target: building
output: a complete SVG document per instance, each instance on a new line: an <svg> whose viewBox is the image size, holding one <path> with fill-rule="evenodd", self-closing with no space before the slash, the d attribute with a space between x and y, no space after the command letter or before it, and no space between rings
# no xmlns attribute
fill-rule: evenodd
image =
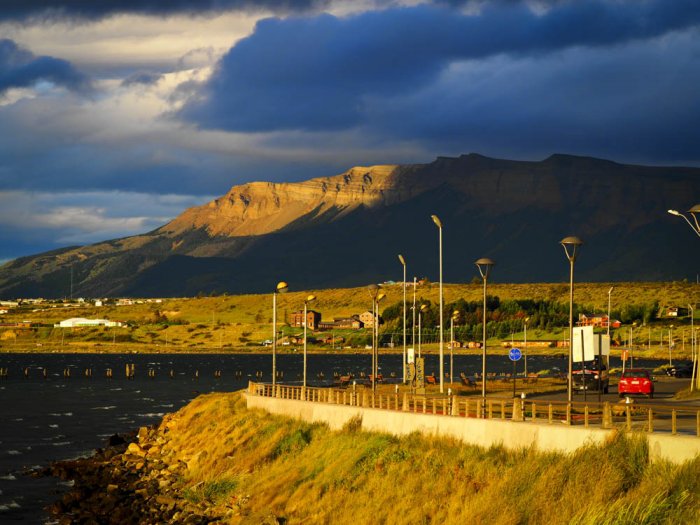
<svg viewBox="0 0 700 525"><path fill-rule="evenodd" d="M317 330L321 321L321 313L313 310L307 310L307 317L306 324L307 328L313 330ZM290 314L290 326L295 327L302 327L305 325L304 320L304 310L300 310Z"/></svg>
<svg viewBox="0 0 700 525"><path fill-rule="evenodd" d="M72 318L61 321L60 323L54 325L54 327L63 328L86 327L102 326L109 327L119 327L123 326L123 323L116 321L112 321L104 319Z"/></svg>
<svg viewBox="0 0 700 525"><path fill-rule="evenodd" d="M591 326L601 328L607 328L609 323L612 328L618 328L621 326L621 322L617 320L610 321L607 315L603 314L579 314L579 318L577 322L577 326Z"/></svg>

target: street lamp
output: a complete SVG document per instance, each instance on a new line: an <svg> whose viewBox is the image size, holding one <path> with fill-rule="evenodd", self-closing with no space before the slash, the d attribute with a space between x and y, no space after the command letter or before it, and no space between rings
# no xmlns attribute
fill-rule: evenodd
<svg viewBox="0 0 700 525"><path fill-rule="evenodd" d="M282 280L277 285L273 293L273 341L272 364L272 378L273 396L275 395L276 377L276 356L277 334L277 294L286 292L288 289L288 284Z"/></svg>
<svg viewBox="0 0 700 525"><path fill-rule="evenodd" d="M421 355L422 333L422 313L428 309L428 305L422 303L418 311L418 356L420 359Z"/></svg>
<svg viewBox="0 0 700 525"><path fill-rule="evenodd" d="M672 335L673 325L671 324L669 328L669 366L672 366L672 350L673 342Z"/></svg>
<svg viewBox="0 0 700 525"><path fill-rule="evenodd" d="M672 209L668 210L668 213L672 215L682 217L689 225L694 232L700 237L700 223L696 214L700 214L700 204L697 204L687 211L692 215L693 221L692 223L687 217L687 216L677 211Z"/></svg>
<svg viewBox="0 0 700 525"><path fill-rule="evenodd" d="M454 333L454 321L459 318L459 311L455 309L452 313L450 321L451 321L450 329L451 333L450 354L450 383L453 384L453 350L455 342Z"/></svg>
<svg viewBox="0 0 700 525"><path fill-rule="evenodd" d="M480 258L475 262L483 281L483 327L482 340L482 406L485 402L486 384L486 340L487 336L486 329L487 320L486 313L487 305L486 301L487 295L487 284L488 276L492 267L496 264L494 261L488 258Z"/></svg>
<svg viewBox="0 0 700 525"><path fill-rule="evenodd" d="M691 380L691 384L690 388L691 392L695 390L695 383L697 362L696 347L694 324L694 309L692 305L688 303L688 308L690 313L691 323L690 329L691 339L691 357L692 367Z"/></svg>
<svg viewBox="0 0 700 525"><path fill-rule="evenodd" d="M368 290L372 299L372 368L372 388L374 393L376 391L376 387L378 363L378 326L379 322L378 313L378 302L385 298L385 294L379 292L380 288L377 284L372 284L368 286Z"/></svg>
<svg viewBox="0 0 700 525"><path fill-rule="evenodd" d="M406 372L407 350L406 337L407 321L406 298L406 263L405 258L399 253L398 258L403 268L403 279L402 283L403 289L403 351L402 374L402 380L404 384L406 381Z"/></svg>
<svg viewBox="0 0 700 525"><path fill-rule="evenodd" d="M440 333L439 355L440 365L440 393L444 393L444 353L443 346L444 342L443 303L443 268L442 245L442 228L443 226L439 218L435 215L430 215L433 221L439 230L439 311Z"/></svg>
<svg viewBox="0 0 700 525"><path fill-rule="evenodd" d="M315 301L316 296L312 294L308 295L304 302L304 335L303 358L303 396L305 400L305 395L307 383L307 337L308 315L307 311L308 303Z"/></svg>
<svg viewBox="0 0 700 525"><path fill-rule="evenodd" d="M583 243L578 237L570 236L561 240L560 243L564 249L566 256L570 263L570 290L569 313L569 349L567 395L568 402L571 403L573 390L572 380L573 342L573 305L574 283L574 265L576 258L578 249Z"/></svg>
<svg viewBox="0 0 700 525"><path fill-rule="evenodd" d="M527 326L529 321L529 317L524 318L524 340L523 344L524 350L524 375L527 379L528 376L527 357Z"/></svg>
<svg viewBox="0 0 700 525"><path fill-rule="evenodd" d="M608 299L607 330L607 334L608 338L610 337L611 313L611 294L614 289L614 287L610 287L610 288L608 292Z"/></svg>

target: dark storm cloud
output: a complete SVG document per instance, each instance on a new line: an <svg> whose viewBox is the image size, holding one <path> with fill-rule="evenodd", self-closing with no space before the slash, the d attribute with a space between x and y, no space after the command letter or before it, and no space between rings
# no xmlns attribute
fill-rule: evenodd
<svg viewBox="0 0 700 525"><path fill-rule="evenodd" d="M50 82L74 91L86 91L90 89L90 81L68 62L64 60L48 56L36 56L28 50L20 48L14 41L7 39L0 39L0 95L9 89L30 87L41 81Z"/></svg>
<svg viewBox="0 0 700 525"><path fill-rule="evenodd" d="M163 78L162 74L145 71L140 71L134 73L130 75L122 81L122 86L143 85L154 85Z"/></svg>
<svg viewBox="0 0 700 525"><path fill-rule="evenodd" d="M198 14L222 12L231 10L250 11L270 11L278 13L303 12L326 3L326 0L61 0L3 0L0 10L0 19L10 20L47 19L75 19L92 20L120 14L137 14L157 16L168 16L180 14Z"/></svg>
<svg viewBox="0 0 700 525"><path fill-rule="evenodd" d="M215 73L201 91L199 99L190 101L182 114L205 127L242 131L266 131L280 129L324 130L349 128L364 121L367 98L399 96L414 92L436 81L449 65L459 61L482 59L502 54L517 58L542 55L574 47L607 48L654 37L696 26L700 23L700 5L696 0L601 1L549 3L545 12L536 13L521 2L491 2L483 5L478 15L463 15L451 9L424 5L418 7L369 12L346 18L323 15L311 18L271 19L261 21L251 36L239 42L222 58Z"/></svg>

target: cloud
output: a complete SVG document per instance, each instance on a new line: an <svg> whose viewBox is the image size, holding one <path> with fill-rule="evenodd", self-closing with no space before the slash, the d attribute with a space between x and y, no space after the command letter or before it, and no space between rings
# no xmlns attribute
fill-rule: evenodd
<svg viewBox="0 0 700 525"><path fill-rule="evenodd" d="M123 80L121 84L122 86L143 85L147 86L156 84L163 78L163 74L145 71L139 71L134 73L133 73Z"/></svg>
<svg viewBox="0 0 700 525"><path fill-rule="evenodd" d="M50 193L46 192L0 191L0 224L4 224L1 236L0 258L10 258L29 251L43 251L70 245L89 243L143 233L161 226L188 208L212 200L212 196L201 196L113 191L69 192Z"/></svg>
<svg viewBox="0 0 700 525"><path fill-rule="evenodd" d="M79 72L68 61L48 56L36 56L28 50L19 47L14 41L7 39L0 39L0 95L11 89L32 87L42 82L60 86L76 92L85 92L91 90L91 85L89 79Z"/></svg>
<svg viewBox="0 0 700 525"><path fill-rule="evenodd" d="M121 14L138 14L154 16L168 16L182 14L197 15L235 10L249 12L265 11L279 13L302 12L327 3L323 0L169 0L165 1L153 0L102 0L96 1L74 0L65 0L52 2L47 6L46 0L4 0L0 14L0 19L24 20L39 19L54 20L59 19L93 20Z"/></svg>
<svg viewBox="0 0 700 525"><path fill-rule="evenodd" d="M645 2L599 1L554 3L541 13L520 2L495 2L484 5L478 14L463 14L451 9L423 5L415 7L374 11L343 18L328 15L260 21L252 35L240 41L221 59L215 72L183 110L182 115L206 128L253 132L285 129L334 130L357 126L367 118L367 98L403 96L431 85L455 62L481 60L500 55L520 58L545 55L576 47L609 48L694 27L700 23L700 7L695 0L650 0Z"/></svg>

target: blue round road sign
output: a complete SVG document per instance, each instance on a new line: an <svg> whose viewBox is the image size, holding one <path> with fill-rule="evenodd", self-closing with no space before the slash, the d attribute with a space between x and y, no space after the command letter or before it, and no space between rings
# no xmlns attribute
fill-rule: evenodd
<svg viewBox="0 0 700 525"><path fill-rule="evenodd" d="M509 357L511 361L517 361L521 359L522 355L520 349L516 348L512 348L509 352Z"/></svg>

